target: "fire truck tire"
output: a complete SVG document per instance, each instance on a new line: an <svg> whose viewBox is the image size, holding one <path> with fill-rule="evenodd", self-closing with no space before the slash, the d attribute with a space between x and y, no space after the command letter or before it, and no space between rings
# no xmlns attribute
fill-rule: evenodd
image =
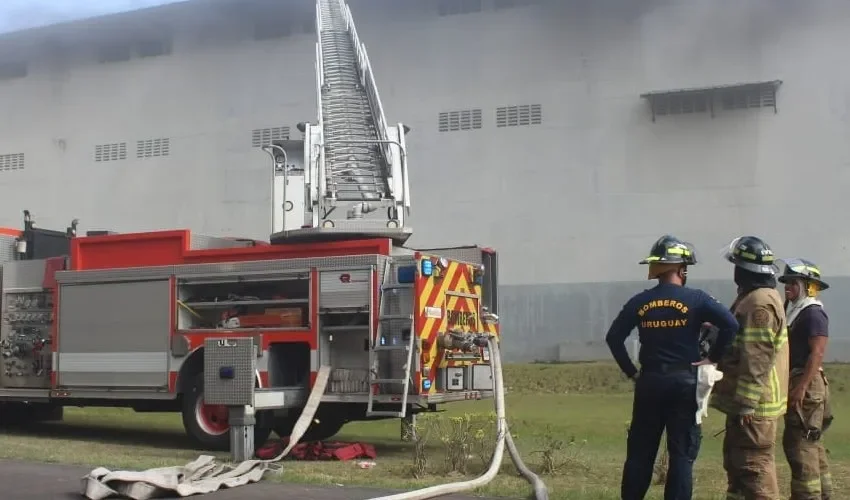
<svg viewBox="0 0 850 500"><path fill-rule="evenodd" d="M336 435L342 428L347 421L334 415L324 415L326 416L316 418L311 424L300 440L300 442L322 441L330 438ZM281 438L289 437L292 432L298 417L298 415L283 417L279 417L274 420L273 428L275 433Z"/></svg>
<svg viewBox="0 0 850 500"><path fill-rule="evenodd" d="M214 451L228 451L230 447L230 433L226 407L205 405L203 401L203 373L198 373L194 378L188 391L183 394L181 412L185 431L191 440L203 449ZM271 427L266 422L265 416L266 412L257 413L257 422L254 428L254 442L259 444L267 441L272 431Z"/></svg>

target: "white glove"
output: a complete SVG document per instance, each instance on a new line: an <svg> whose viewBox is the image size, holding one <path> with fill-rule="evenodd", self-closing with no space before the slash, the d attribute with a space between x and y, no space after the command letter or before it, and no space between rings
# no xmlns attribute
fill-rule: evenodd
<svg viewBox="0 0 850 500"><path fill-rule="evenodd" d="M708 364L698 366L696 397L697 406L696 419L698 426L708 414L708 400L714 384L719 380L723 378L723 373L717 369L715 364Z"/></svg>

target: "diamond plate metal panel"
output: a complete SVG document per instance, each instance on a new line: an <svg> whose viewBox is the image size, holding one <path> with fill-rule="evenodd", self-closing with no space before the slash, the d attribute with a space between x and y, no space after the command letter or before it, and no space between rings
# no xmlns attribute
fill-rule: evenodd
<svg viewBox="0 0 850 500"><path fill-rule="evenodd" d="M204 399L206 404L225 405L232 406L253 405L253 396L255 385L256 355L256 349L252 338L217 338L205 340L204 365ZM221 369L229 371L232 378L222 378Z"/></svg>

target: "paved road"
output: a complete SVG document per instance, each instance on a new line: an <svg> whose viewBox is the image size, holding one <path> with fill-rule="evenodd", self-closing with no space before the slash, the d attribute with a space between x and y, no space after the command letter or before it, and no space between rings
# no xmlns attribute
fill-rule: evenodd
<svg viewBox="0 0 850 500"><path fill-rule="evenodd" d="M80 478L92 470L91 468L63 465L26 463L0 460L0 484L2 488L0 495L4 500L30 499L59 500L82 499ZM206 500L266 500L270 498L283 498L303 500L363 500L390 493L384 490L360 488L325 487L281 484L268 481L261 482L228 490L221 490L211 494L188 497L193 500L202 498ZM452 495L438 498L448 500L487 500L477 497Z"/></svg>

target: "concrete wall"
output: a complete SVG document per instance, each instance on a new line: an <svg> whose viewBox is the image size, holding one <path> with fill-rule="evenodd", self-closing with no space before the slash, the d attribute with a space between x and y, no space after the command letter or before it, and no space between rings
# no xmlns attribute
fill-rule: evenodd
<svg viewBox="0 0 850 500"><path fill-rule="evenodd" d="M850 236L837 222L850 206L846 193L850 178L850 66L840 63L850 39L850 3L839 0L748 0L740 1L524 0L509 8L504 0L483 0L480 11L440 16L442 1L352 0L358 30L373 63L388 119L410 124L413 247L479 243L499 248L504 322L510 334L524 339L508 348L510 355L534 360L564 341L591 354L623 300L641 287L645 270L635 265L661 233L671 232L696 244L701 262L691 273L695 284L732 275L718 252L734 237L746 232L764 236L778 254L807 256L820 264L834 284L827 300L834 305L834 336L850 338L839 313L850 265L847 252ZM251 144L253 130L290 126L315 117L314 34L308 28L312 1L256 2L256 9L216 10L199 1L194 11L159 16L178 26L168 55L104 64L97 61L97 43L116 46L140 27L124 30L119 22L66 37L83 42L0 44L0 60L27 57L27 78L0 80L0 155L25 153L24 169L0 170L0 225L19 225L20 211L28 207L42 226L64 228L73 216L81 218L81 229L140 230L185 227L210 235L227 234L268 237L268 158ZM764 108L660 117L653 124L643 91L781 79L777 110ZM539 105L542 119L537 125L497 127L497 107ZM439 132L439 113L480 109L481 128ZM287 36L257 41L253 35L258 20L277 19L289 26ZM168 156L137 158L136 141L168 139ZM96 161L96 146L126 143L126 160ZM452 5L476 6L476 2L455 0Z"/></svg>
<svg viewBox="0 0 850 500"><path fill-rule="evenodd" d="M634 294L654 285L655 281L631 281L633 282L505 286L501 288L500 305L501 328L505 332L503 355L512 362L559 362L601 360L611 360L612 356L604 339L607 330L625 302ZM827 361L850 362L850 340L846 326L850 320L850 312L841 306L850 299L850 279L843 277L829 280L831 287L820 296L830 320L830 339L826 354ZM710 293L724 304L730 306L735 298L735 286L732 280L732 267L729 263L729 280L689 280L688 286L700 288ZM630 353L636 354L637 342L637 330L625 341ZM782 293L781 284L778 289Z"/></svg>

